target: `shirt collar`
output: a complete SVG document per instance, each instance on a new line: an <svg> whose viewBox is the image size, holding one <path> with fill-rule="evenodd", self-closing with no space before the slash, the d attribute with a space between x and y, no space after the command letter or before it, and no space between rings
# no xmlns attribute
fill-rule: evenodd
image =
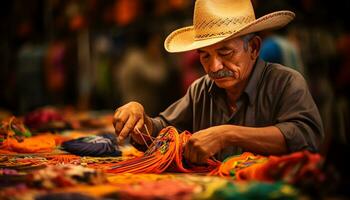
<svg viewBox="0 0 350 200"><path fill-rule="evenodd" d="M264 61L260 58L259 57L254 65L253 69L249 78L248 83L246 87L243 92L244 94L245 92L248 96L249 102L251 104L255 103L257 89L262 79L262 76L264 71L266 67L266 62ZM214 81L210 80L209 88L208 89L208 93L212 95L219 90L221 89L217 87ZM207 78L210 79L208 75L207 74Z"/></svg>
<svg viewBox="0 0 350 200"><path fill-rule="evenodd" d="M262 77L266 67L266 62L264 61L260 58L258 58L254 66L248 81L248 83L246 87L243 92L247 94L249 99L250 104L254 104L255 103L257 91L260 84L262 80Z"/></svg>

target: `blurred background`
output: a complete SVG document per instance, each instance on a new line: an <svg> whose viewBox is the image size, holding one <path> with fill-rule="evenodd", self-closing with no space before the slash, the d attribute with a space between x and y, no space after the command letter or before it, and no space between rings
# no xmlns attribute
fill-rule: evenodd
<svg viewBox="0 0 350 200"><path fill-rule="evenodd" d="M204 74L196 52L173 54L166 53L163 47L163 41L168 34L175 29L191 24L194 0L31 0L13 0L1 2L0 43L0 117L8 115L22 115L39 107L50 105L58 107L70 106L78 110L113 110L126 102L133 100L141 102L150 115L154 116L183 95L191 82ZM330 141L334 139L342 143L347 143L349 126L350 41L348 13L350 8L349 1L284 0L255 0L253 3L258 17L273 11L288 9L296 12L296 19L284 29L277 31L260 33L264 40L261 52L261 56L268 61L281 63L300 71L305 77L322 116L326 133L326 140L323 151L327 151Z"/></svg>

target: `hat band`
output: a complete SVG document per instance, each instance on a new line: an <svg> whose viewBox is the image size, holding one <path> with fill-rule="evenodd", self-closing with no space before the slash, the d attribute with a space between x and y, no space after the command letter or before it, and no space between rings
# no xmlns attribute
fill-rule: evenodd
<svg viewBox="0 0 350 200"><path fill-rule="evenodd" d="M195 41L203 40L208 39L219 37L222 37L227 35L231 35L236 31L227 31L223 32L213 33L200 34L196 35L198 34L195 35Z"/></svg>
<svg viewBox="0 0 350 200"><path fill-rule="evenodd" d="M247 15L249 16L234 17L230 18L218 19L204 20L198 23L195 23L194 27L195 33L195 41L200 40L212 38L216 37L220 37L233 34L237 28L249 23L255 20L255 16L253 15Z"/></svg>

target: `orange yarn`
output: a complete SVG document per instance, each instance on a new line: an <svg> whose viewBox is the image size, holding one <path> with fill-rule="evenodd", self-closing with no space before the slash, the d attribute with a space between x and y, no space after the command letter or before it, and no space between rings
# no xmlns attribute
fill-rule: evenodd
<svg viewBox="0 0 350 200"><path fill-rule="evenodd" d="M4 149L0 149L0 154L15 154L15 152Z"/></svg>
<svg viewBox="0 0 350 200"><path fill-rule="evenodd" d="M47 155L46 157L48 160L47 164L49 165L66 164L78 164L80 161L80 157L72 154L58 154L56 155Z"/></svg>
<svg viewBox="0 0 350 200"><path fill-rule="evenodd" d="M47 153L51 152L56 148L56 144L55 139L52 135L46 134L42 135L34 136L30 138L25 138L22 142L18 142L16 139L12 138L8 138L8 139L4 141L3 147L5 147L2 149L8 149L8 150L20 153Z"/></svg>
<svg viewBox="0 0 350 200"><path fill-rule="evenodd" d="M247 167L249 167L249 161L254 163L254 167L257 163L254 162L256 162L261 163L267 160L267 158L263 156L258 155L254 155L253 153L248 152L244 152L243 154L235 156L230 157L223 161L221 165L211 172L210 173L209 175L218 175L223 177L226 176L235 176L238 171Z"/></svg>
<svg viewBox="0 0 350 200"><path fill-rule="evenodd" d="M174 127L165 127L159 134L157 138L153 141L151 145L142 157L134 158L129 160L123 161L112 167L106 172L115 173L161 173L167 170L181 172L207 172L211 170L216 167L220 163L213 161L208 161L208 166L204 167L193 167L189 169L184 168L182 161L182 147L188 140L191 135L189 132L184 132L180 134L177 131Z"/></svg>

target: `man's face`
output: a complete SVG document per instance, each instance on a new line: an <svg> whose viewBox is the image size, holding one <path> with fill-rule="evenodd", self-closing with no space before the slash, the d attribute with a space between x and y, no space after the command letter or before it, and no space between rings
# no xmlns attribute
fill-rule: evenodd
<svg viewBox="0 0 350 200"><path fill-rule="evenodd" d="M246 50L244 47L244 39L240 38L234 38L230 40L225 41L206 47L198 49L198 51L201 63L203 65L204 69L211 79L215 82L218 87L225 89L235 88L235 87L240 85L240 83L244 83L248 78L257 56L252 54L254 54L254 50L251 45L247 43Z"/></svg>

